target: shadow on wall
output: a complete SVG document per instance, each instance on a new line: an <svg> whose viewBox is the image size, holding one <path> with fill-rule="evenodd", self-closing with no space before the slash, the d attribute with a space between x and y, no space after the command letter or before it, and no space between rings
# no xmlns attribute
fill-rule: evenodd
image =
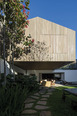
<svg viewBox="0 0 77 116"><path fill-rule="evenodd" d="M32 45L29 49L28 54L26 54L26 49L28 48L25 48L25 53L24 53L18 58L13 59L16 60L20 60L25 61L23 60L30 61L36 61L34 60L40 61L38 60L42 61L46 61L44 60L49 61L50 60L49 47L48 48L45 42L40 42L38 41Z"/></svg>

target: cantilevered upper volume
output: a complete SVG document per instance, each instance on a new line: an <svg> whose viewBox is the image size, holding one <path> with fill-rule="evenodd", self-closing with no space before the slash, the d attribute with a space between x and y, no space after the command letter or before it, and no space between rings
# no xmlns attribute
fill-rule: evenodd
<svg viewBox="0 0 77 116"><path fill-rule="evenodd" d="M43 61L75 61L75 31L74 31L70 29L57 24L46 20L38 17L32 19L30 19L30 23L28 29L26 29L26 34L29 34L30 33L32 37L33 38L34 38L36 44L38 44L39 41L40 43L40 44L44 42L45 45L42 45L42 47L46 47L45 46L47 47L47 52L44 54L43 52ZM42 61L41 56L42 58L42 54L38 54L39 56L39 60L36 55L35 53L35 61ZM41 50L42 53L42 51L44 52L46 51ZM41 49L41 44L40 47ZM47 55L48 57L45 56Z"/></svg>
<svg viewBox="0 0 77 116"><path fill-rule="evenodd" d="M31 48L31 53L27 54L29 55L21 56L21 58L17 59L15 59L15 64L21 67L25 67L23 68L26 69L32 69L32 67L27 65L29 63L33 63L33 69L52 69L59 68L59 67L64 65L65 64L70 63L74 61L75 61L75 31L72 30L63 26L57 24L41 18L40 17L37 17L30 19L30 23L28 28L26 28L25 33L26 35L31 34L31 36L34 40L34 44ZM40 66L38 68L38 62ZM50 64L47 64L48 63ZM24 66L23 65L24 63Z"/></svg>

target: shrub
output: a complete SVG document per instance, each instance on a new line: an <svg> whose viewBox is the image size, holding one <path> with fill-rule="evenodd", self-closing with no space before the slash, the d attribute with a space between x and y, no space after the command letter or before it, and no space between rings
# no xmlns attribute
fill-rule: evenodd
<svg viewBox="0 0 77 116"><path fill-rule="evenodd" d="M24 101L29 94L30 93L34 91L38 90L39 86L39 85L36 80L36 77L34 76L23 76L23 75L21 76L17 75L19 76L15 76L15 80L13 77L12 79L13 75L8 75L7 78L7 82L6 87L2 86L0 88L0 116L19 116L21 111L22 111L24 105Z"/></svg>
<svg viewBox="0 0 77 116"><path fill-rule="evenodd" d="M18 116L19 115L21 110L22 110L24 103L24 101L27 95L28 91L27 89L21 89L21 86L17 84L17 85L14 86L13 84L9 89L9 87L8 85L6 89L5 87L0 88L0 116Z"/></svg>

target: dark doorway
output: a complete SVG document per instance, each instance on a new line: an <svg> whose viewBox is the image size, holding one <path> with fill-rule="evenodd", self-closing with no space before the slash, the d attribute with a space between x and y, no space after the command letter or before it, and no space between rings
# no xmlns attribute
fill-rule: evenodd
<svg viewBox="0 0 77 116"><path fill-rule="evenodd" d="M53 79L54 81L54 74L42 74L42 80L52 81L51 80Z"/></svg>

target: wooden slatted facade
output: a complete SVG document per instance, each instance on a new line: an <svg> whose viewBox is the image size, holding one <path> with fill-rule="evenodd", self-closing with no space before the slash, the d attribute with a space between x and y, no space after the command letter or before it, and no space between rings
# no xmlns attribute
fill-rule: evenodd
<svg viewBox="0 0 77 116"><path fill-rule="evenodd" d="M20 59L15 59L15 64L20 67L24 69L37 69L37 70L40 69L54 69L59 68L59 67L64 65L75 61L75 41L76 35L75 31L74 31L70 29L57 24L41 18L37 17L33 18L29 20L30 22L29 26L25 31L25 33L26 35L31 34L31 35L34 40L34 46L32 48L32 53L29 53L31 54L25 56ZM33 68L32 68L30 63L33 63ZM40 64L39 68L38 68L38 64ZM28 64L29 62L30 66ZM46 64L47 63L49 64ZM49 65L49 68L48 67Z"/></svg>

